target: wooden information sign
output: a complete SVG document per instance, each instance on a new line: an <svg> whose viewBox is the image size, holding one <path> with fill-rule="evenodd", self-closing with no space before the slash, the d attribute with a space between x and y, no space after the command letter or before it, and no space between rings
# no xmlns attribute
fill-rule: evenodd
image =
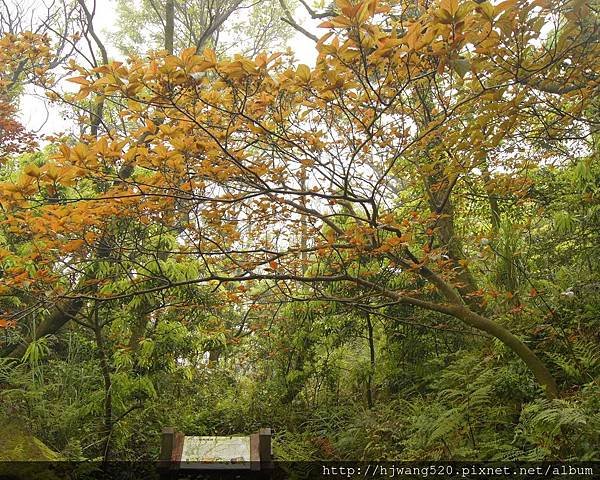
<svg viewBox="0 0 600 480"><path fill-rule="evenodd" d="M215 470L229 469L234 470L267 470L272 468L271 439L271 432L270 428L261 429L256 433L246 436L187 436L171 427L163 429L162 436L160 460L164 468L172 469Z"/></svg>

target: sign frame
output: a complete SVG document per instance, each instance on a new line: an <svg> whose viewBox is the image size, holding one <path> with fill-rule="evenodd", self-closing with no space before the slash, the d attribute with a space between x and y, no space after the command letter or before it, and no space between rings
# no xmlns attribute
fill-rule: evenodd
<svg viewBox="0 0 600 480"><path fill-rule="evenodd" d="M173 427L165 427L162 431L161 439L160 464L163 469L192 471L193 470L207 471L214 470L237 470L264 471L273 469L272 450L271 446L272 434L270 428L262 428L248 436L240 436L248 438L250 447L249 452L250 456L249 461L242 461L238 463L206 461L187 461L182 458L184 445L186 437L183 433L178 431ZM233 436L223 436L224 440ZM194 438L192 435L187 438ZM212 438L221 438L217 436Z"/></svg>

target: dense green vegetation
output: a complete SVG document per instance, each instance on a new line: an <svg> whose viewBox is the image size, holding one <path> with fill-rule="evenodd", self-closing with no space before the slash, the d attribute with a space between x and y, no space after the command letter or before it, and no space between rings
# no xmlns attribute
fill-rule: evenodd
<svg viewBox="0 0 600 480"><path fill-rule="evenodd" d="M568 170L542 169L531 198L517 209L507 205L501 221L507 224L487 253L486 272L480 279L502 293L489 302L497 312L519 309L504 318L544 354L565 393L561 399L545 400L523 365L498 342L470 331L438 314L426 314L412 308L388 307L373 315L340 305L315 302L283 306L274 316L265 311L263 322L271 324L253 335L240 335L234 312L227 312L215 306L215 295L207 291L195 318L175 319L164 318L135 354L124 354L122 346L131 305L113 305L98 315L112 318L106 333L105 355L110 369L114 425L110 434L115 458L157 458L161 426L172 425L190 434L221 435L253 431L260 426L271 425L276 433L274 448L279 459L554 459L598 459L600 423L600 350L598 340L600 324L600 282L597 252L600 228L600 210L596 190L600 184L600 170L585 174L577 167ZM17 365L6 359L2 362L2 415L21 419L37 436L69 458L101 458L106 443L102 422L105 405L101 353L92 331L75 324L58 334L30 344L24 362ZM541 211L545 214L511 223L522 211ZM209 349L220 352L219 360L206 363L201 355ZM369 324L372 328L373 360L369 348ZM468 227L478 226L471 215ZM587 191L589 202L579 202Z"/></svg>
<svg viewBox="0 0 600 480"><path fill-rule="evenodd" d="M600 317L599 260L595 255L600 229L598 198L591 194L589 203L578 203L582 193L600 184L600 171L581 179L580 168L565 171L542 170L531 199L516 212L507 208L501 220L507 223L523 209L537 210L542 203L545 214L503 230L496 242L498 254L489 253L482 281L503 292L490 302L499 313L518 306L519 312L505 315L506 321L544 354L564 393L561 399L545 400L522 364L498 342L465 329L440 314L424 314L412 308L389 307L369 314L339 305L314 302L283 306L275 315L262 314L269 326L252 335L239 335L234 312L210 314L216 295L207 292L196 318L164 319L134 354L125 354L121 343L128 337L124 325L132 305L112 306L98 315L111 317L104 346L110 370L114 425L110 437L115 458L157 458L161 426L172 425L189 434L220 435L254 431L258 426L271 425L276 433L274 451L279 459L598 459L600 425L600 350L598 344ZM74 324L59 334L40 339L28 349L25 361L17 365L6 359L2 364L2 415L20 418L38 437L69 458L101 458L106 443L102 422L105 399L101 355L92 331ZM220 352L219 360L206 363L201 355L210 348ZM369 323L373 329L374 361L369 352ZM510 291L520 302L508 298L504 284L514 282ZM477 225L471 216L469 226Z"/></svg>

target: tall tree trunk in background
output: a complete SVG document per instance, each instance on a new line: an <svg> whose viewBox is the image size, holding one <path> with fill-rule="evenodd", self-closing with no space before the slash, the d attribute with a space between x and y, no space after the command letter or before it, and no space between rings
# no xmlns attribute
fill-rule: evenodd
<svg viewBox="0 0 600 480"><path fill-rule="evenodd" d="M167 0L165 6L165 29L164 34L165 46L165 50L170 54L174 54L174 26L175 0Z"/></svg>
<svg viewBox="0 0 600 480"><path fill-rule="evenodd" d="M78 3L82 9L86 19L87 32L97 46L101 56L102 65L108 64L108 57L107 50L95 31L93 24L93 15L87 7L84 0L78 0ZM104 97L99 97L97 103L91 107L90 118L90 132L92 136L97 137L100 124L102 123L104 108ZM92 51L92 56L97 67L99 66L93 53Z"/></svg>
<svg viewBox="0 0 600 480"><path fill-rule="evenodd" d="M164 48L171 56L174 52L174 33L175 11L175 0L167 0L165 6ZM132 331L128 346L135 355L139 349L140 342L143 338L149 321L149 313L138 312L136 318L132 327ZM159 256L161 260L166 260L168 253L160 255Z"/></svg>
<svg viewBox="0 0 600 480"><path fill-rule="evenodd" d="M106 349L102 332L102 326L98 320L98 308L96 304L93 308L93 326L100 365L104 386L104 417L103 421L105 434L103 459L104 463L110 459L111 451L111 441L113 426L112 397L112 389L111 372L106 353Z"/></svg>
<svg viewBox="0 0 600 480"><path fill-rule="evenodd" d="M482 174L490 208L490 219L491 231L494 238L496 238L499 232L500 226L500 210L497 195L491 192L491 176L487 162L482 168Z"/></svg>
<svg viewBox="0 0 600 480"><path fill-rule="evenodd" d="M434 227L440 246L444 247L457 275L456 276L459 283L458 289L461 294L475 309L479 308L474 300L468 295L478 289L475 279L466 265L460 263L464 258L463 246L459 238L455 234L455 222L454 207L452 199L452 192L459 177L447 174L447 163L451 160L443 157L437 158L431 158L430 151L441 143L441 139L434 139L423 153L427 163L433 167L433 171L424 176L424 186L427 196L431 213L437 216ZM416 90L416 95L421 108L422 116L421 122L425 125L429 124L433 119L433 104L431 91L425 88L418 88Z"/></svg>
<svg viewBox="0 0 600 480"><path fill-rule="evenodd" d="M466 266L460 264L460 260L464 259L463 247L461 242L455 233L455 220L454 207L452 199L452 192L456 179L448 178L441 167L436 169L437 171L425 178L425 187L427 191L429 201L430 211L439 216L435 224L435 229L441 246L445 248L450 259L457 274L457 279L460 284L458 289L461 294L467 298L469 294L477 290L477 284L472 274Z"/></svg>
<svg viewBox="0 0 600 480"><path fill-rule="evenodd" d="M307 215L304 213L302 213L301 218L300 247L302 251L300 255L302 266L301 270L303 275L305 275L307 271L308 265L308 252L306 251L308 243L308 230ZM306 166L302 164L300 172L300 189L305 192L306 189ZM301 198L301 204L303 208L306 208L306 197L304 194Z"/></svg>
<svg viewBox="0 0 600 480"><path fill-rule="evenodd" d="M367 403L369 409L373 408L374 404L373 391L373 379L375 368L375 364L376 360L375 356L374 333L373 326L370 315L367 311L366 315L366 319L368 338L369 349L370 357L370 361L369 370L367 378Z"/></svg>

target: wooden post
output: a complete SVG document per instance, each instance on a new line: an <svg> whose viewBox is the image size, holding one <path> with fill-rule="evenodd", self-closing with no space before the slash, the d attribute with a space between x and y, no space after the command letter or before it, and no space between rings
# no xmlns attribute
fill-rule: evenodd
<svg viewBox="0 0 600 480"><path fill-rule="evenodd" d="M260 443L259 433L255 433L250 435L250 469L254 471L260 470L261 466L261 460L259 447Z"/></svg>
<svg viewBox="0 0 600 480"><path fill-rule="evenodd" d="M160 456L160 467L166 469L175 468L179 468L179 464L181 461L182 449L183 451L184 434L171 427L165 427L162 432Z"/></svg>
<svg viewBox="0 0 600 480"><path fill-rule="evenodd" d="M258 447L260 458L260 469L265 470L272 469L273 467L271 447L271 438L272 434L270 428L261 428L258 432Z"/></svg>
<svg viewBox="0 0 600 480"><path fill-rule="evenodd" d="M176 431L173 427L166 427L162 429L160 457L160 463L161 467L166 468L168 467L171 461L175 439L175 435Z"/></svg>
<svg viewBox="0 0 600 480"><path fill-rule="evenodd" d="M185 435L181 432L175 431L174 437L173 448L171 456L171 460L173 468L179 468L181 462L183 450Z"/></svg>

